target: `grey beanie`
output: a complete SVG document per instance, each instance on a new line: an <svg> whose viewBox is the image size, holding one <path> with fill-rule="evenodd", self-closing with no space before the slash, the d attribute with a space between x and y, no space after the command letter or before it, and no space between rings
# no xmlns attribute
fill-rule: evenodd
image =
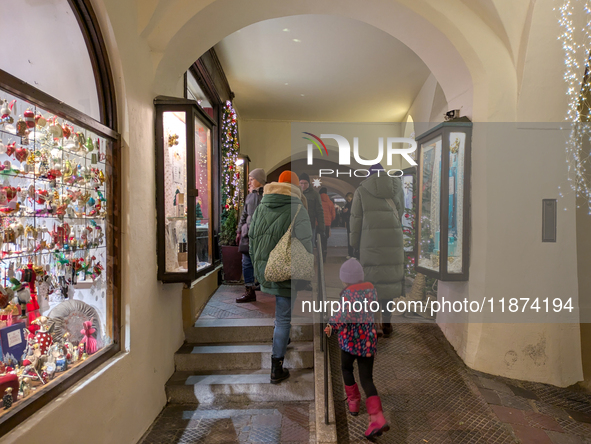
<svg viewBox="0 0 591 444"><path fill-rule="evenodd" d="M256 180L263 185L266 183L266 174L263 168L256 168L249 173L249 177L251 177Z"/></svg>

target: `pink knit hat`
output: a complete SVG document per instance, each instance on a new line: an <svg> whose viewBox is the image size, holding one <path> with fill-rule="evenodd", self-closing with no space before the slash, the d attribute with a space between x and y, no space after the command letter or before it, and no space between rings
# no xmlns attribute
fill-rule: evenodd
<svg viewBox="0 0 591 444"><path fill-rule="evenodd" d="M352 284L359 283L364 281L364 274L363 269L361 265L354 257L344 262L340 269L340 280L345 283Z"/></svg>

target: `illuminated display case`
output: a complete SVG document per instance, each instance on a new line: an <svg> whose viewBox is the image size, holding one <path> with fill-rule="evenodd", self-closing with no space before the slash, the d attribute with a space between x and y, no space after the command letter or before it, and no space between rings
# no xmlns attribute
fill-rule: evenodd
<svg viewBox="0 0 591 444"><path fill-rule="evenodd" d="M193 100L159 96L154 101L156 109L157 207L158 229L157 233L158 259L158 279L164 282L183 282L188 284L213 268L213 215L215 211L212 198L213 185L212 178L212 135L215 131L215 121Z"/></svg>
<svg viewBox="0 0 591 444"><path fill-rule="evenodd" d="M419 156L417 176L418 182L416 253L415 265L418 272L443 281L457 281L468 280L469 260L470 162L472 123L465 118L460 121L444 122L417 138Z"/></svg>

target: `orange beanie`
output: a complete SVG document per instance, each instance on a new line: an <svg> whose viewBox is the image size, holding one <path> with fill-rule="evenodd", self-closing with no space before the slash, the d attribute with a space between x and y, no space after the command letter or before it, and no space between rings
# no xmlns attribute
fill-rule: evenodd
<svg viewBox="0 0 591 444"><path fill-rule="evenodd" d="M279 177L279 183L291 183L297 186L299 186L299 179L296 173L295 173L291 171L287 170L283 172L282 172Z"/></svg>

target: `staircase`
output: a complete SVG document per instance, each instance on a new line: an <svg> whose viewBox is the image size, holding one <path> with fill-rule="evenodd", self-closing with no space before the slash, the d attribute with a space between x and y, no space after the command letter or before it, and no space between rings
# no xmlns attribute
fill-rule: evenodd
<svg viewBox="0 0 591 444"><path fill-rule="evenodd" d="M291 377L279 384L270 384L271 354L274 318L249 318L247 319L207 319L199 320L186 333L186 342L175 354L176 371L166 384L166 391L169 404L220 404L232 402L243 402L310 401L314 399L314 369L313 325L292 325L291 338L283 366L290 370Z"/></svg>

